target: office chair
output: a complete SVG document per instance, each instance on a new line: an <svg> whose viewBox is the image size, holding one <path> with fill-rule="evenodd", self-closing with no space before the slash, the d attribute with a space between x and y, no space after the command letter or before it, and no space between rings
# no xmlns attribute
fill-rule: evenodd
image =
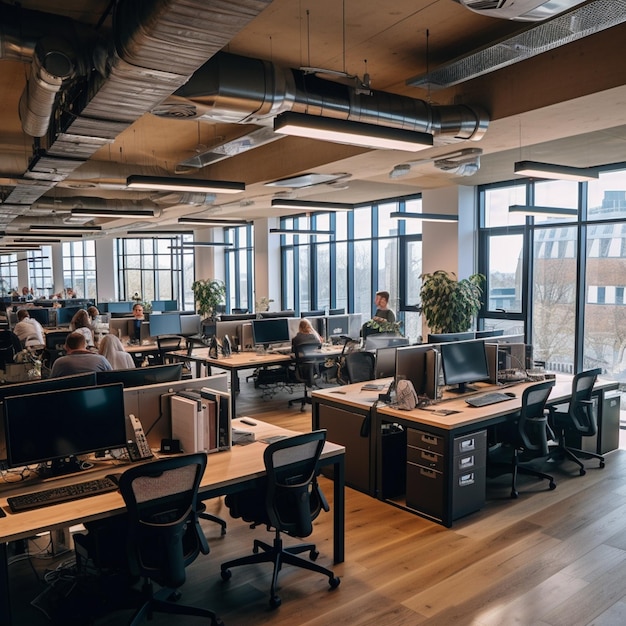
<svg viewBox="0 0 626 626"><path fill-rule="evenodd" d="M549 481L549 490L556 489L556 484L552 476L532 468L531 464L534 459L546 458L549 456L548 441L553 436L549 429L548 422L549 411L545 406L555 381L549 380L527 387L522 393L522 405L519 413L506 423L499 425L497 431L500 448L494 451L490 450L488 457L488 472L493 475L493 470L499 466L504 466L506 474L510 471L512 475L511 488L511 498L517 498L519 494L517 488L517 474L523 474L533 476ZM498 453L505 455L505 460L501 461L495 458Z"/></svg>
<svg viewBox="0 0 626 626"><path fill-rule="evenodd" d="M182 337L178 335L160 335L156 337L157 345L157 354L155 360L156 364L166 364L168 362L168 353L181 349Z"/></svg>
<svg viewBox="0 0 626 626"><path fill-rule="evenodd" d="M273 545L254 539L253 554L226 562L221 564L221 577L226 582L233 576L230 568L242 565L269 562L274 564L270 595L270 607L275 608L281 605L281 598L276 594L278 576L283 564L289 564L322 574L328 577L331 589L337 588L341 581L332 571L298 556L304 552L309 552L310 561L315 561L319 554L314 544L301 544L287 547L283 545L281 533L296 537L308 537L313 531L312 523L322 510L329 511L329 507L317 483L317 463L323 448L326 436L325 429L285 438L268 445L264 452L264 461L267 473L263 488L228 495L225 499L231 515L252 523L253 528L257 525L265 525L268 531L274 530Z"/></svg>
<svg viewBox="0 0 626 626"><path fill-rule="evenodd" d="M130 573L144 578L141 594L143 602L129 623L133 626L152 616L155 611L169 614L192 615L209 618L213 626L223 625L221 620L212 610L178 604L174 602L181 596L177 590L185 581L185 567L194 561L200 553L209 554L209 548L199 523L197 493L200 482L206 467L207 458L205 453L194 453L160 460L132 467L120 476L119 487L127 508L128 519L127 549ZM153 588L153 581L162 587L156 593Z"/></svg>
<svg viewBox="0 0 626 626"><path fill-rule="evenodd" d="M567 445L567 439L579 440L583 437L594 437L598 432L596 417L593 409L592 394L594 384L601 373L601 368L579 372L573 377L571 399L567 405L557 405L550 407L550 423L557 437L557 445L554 451L558 455L571 460L579 466L579 475L585 475L586 471L584 465L579 456L598 459L600 468L605 467L604 456Z"/></svg>
<svg viewBox="0 0 626 626"><path fill-rule="evenodd" d="M22 345L16 334L10 330L0 330L0 367L2 370L7 363L13 363L15 355L22 350Z"/></svg>
<svg viewBox="0 0 626 626"><path fill-rule="evenodd" d="M375 354L364 351L356 351L346 354L344 364L347 375L348 383L353 383L369 381L375 379Z"/></svg>
<svg viewBox="0 0 626 626"><path fill-rule="evenodd" d="M301 411L305 411L305 405L313 402L308 394L308 390L316 386L315 379L319 372L319 364L323 361L323 356L320 352L317 344L303 344L296 349L295 358L294 375L297 382L303 383L304 387L304 394L302 397L289 400L288 405L291 406L296 403L301 403Z"/></svg>

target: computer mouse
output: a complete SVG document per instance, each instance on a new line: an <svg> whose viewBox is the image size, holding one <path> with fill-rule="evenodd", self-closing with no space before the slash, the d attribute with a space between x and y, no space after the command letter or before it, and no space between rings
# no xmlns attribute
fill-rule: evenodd
<svg viewBox="0 0 626 626"><path fill-rule="evenodd" d="M515 398L516 396L516 394L512 392L505 392L505 395L510 396L508 397Z"/></svg>

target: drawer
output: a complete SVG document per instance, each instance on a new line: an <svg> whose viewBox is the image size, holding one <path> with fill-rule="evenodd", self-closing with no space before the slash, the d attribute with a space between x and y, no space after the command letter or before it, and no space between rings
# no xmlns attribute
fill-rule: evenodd
<svg viewBox="0 0 626 626"><path fill-rule="evenodd" d="M464 455L476 451L486 450L487 435L486 430L476 432L454 438L453 443L453 455Z"/></svg>
<svg viewBox="0 0 626 626"><path fill-rule="evenodd" d="M407 462L442 472L444 469L443 455L423 449L407 446Z"/></svg>
<svg viewBox="0 0 626 626"><path fill-rule="evenodd" d="M473 470L477 467L481 467L485 465L486 460L485 455L480 453L478 454L470 454L458 455L454 457L453 471L456 473L461 473Z"/></svg>
<svg viewBox="0 0 626 626"><path fill-rule="evenodd" d="M423 514L442 520L444 512L444 497L445 487L443 473L434 470L408 463L407 468L406 501L407 506Z"/></svg>
<svg viewBox="0 0 626 626"><path fill-rule="evenodd" d="M407 430L407 444L410 446L437 453L442 454L444 453L445 446L443 437L435 435L417 429L409 428Z"/></svg>

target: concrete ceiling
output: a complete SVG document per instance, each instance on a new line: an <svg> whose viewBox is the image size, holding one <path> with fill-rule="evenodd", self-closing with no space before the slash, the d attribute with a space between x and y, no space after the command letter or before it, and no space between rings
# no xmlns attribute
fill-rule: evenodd
<svg viewBox="0 0 626 626"><path fill-rule="evenodd" d="M434 105L463 104L485 108L491 120L484 139L436 146L417 153L367 149L288 137L196 170L179 164L212 147L245 134L257 126L189 119L172 120L145 113L112 141L95 152L88 161L46 192L32 209L7 226L6 231L26 231L28 221L65 218L64 209L80 198L84 205L90 197L125 203L155 202L160 217L140 224L144 228L175 227L179 216L258 219L282 214L269 206L278 189L265 183L302 173L341 174L349 183L348 189L334 189L326 184L293 191L297 198L360 203L414 193L452 184L472 185L514 178L512 162L523 159L586 166L626 161L626 67L619 52L626 30L624 24L453 87L433 92L405 85L407 79L529 27L523 23L478 16L452 0L396 0L386 3L375 0L317 0L309 5L291 0L275 0L232 38L223 50L289 67L313 66L362 76L368 72L374 90L420 99ZM9 59L0 46L0 197L5 200L26 170L33 151L33 139L23 132L17 107L28 76L30 59ZM171 196L132 192L125 188L126 176L135 173L245 181L246 192L236 195L218 194L210 204ZM111 40L114 28L108 0L22 0L21 8L68 17L97 31L104 40ZM429 158L460 148L482 148L481 168L474 176L463 177L439 170L430 162L412 166L409 174L392 180L388 173L398 164ZM120 234L129 226L140 227L138 220L95 220L106 232Z"/></svg>

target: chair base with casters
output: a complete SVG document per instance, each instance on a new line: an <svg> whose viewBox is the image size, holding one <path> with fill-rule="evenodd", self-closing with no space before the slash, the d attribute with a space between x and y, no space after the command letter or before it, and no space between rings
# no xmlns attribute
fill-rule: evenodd
<svg viewBox="0 0 626 626"><path fill-rule="evenodd" d="M308 389L309 388L305 387L304 395L299 398L295 398L288 401L288 406L291 406L295 404L300 403L301 407L300 409L303 413L307 404L312 405L312 398L308 394Z"/></svg>
<svg viewBox="0 0 626 626"><path fill-rule="evenodd" d="M556 484L554 480L554 477L548 474L532 468L524 464L520 464L519 459L518 451L515 449L514 456L511 489L511 498L516 498L520 495L517 489L517 475L520 474L537 477L537 478L549 481L549 490L553 490L556 488Z"/></svg>
<svg viewBox="0 0 626 626"><path fill-rule="evenodd" d="M330 589L334 589L340 585L340 578L336 577L333 571L314 563L319 554L314 543L301 544L285 547L283 543L280 531L276 530L274 540L272 545L259 540L254 540L253 554L226 562L221 565L221 576L224 581L228 581L232 576L231 568L236 566L270 562L274 564L273 574L270 592L270 608L277 608L281 603L281 598L277 595L278 575L284 563L322 574L328 577ZM296 556L304 552L309 552L310 562L300 556Z"/></svg>
<svg viewBox="0 0 626 626"><path fill-rule="evenodd" d="M221 534L223 537L226 533L227 527L227 521L218 516L212 514L205 511L201 511L198 515L199 518L202 519L213 522L217 524L221 527Z"/></svg>
<svg viewBox="0 0 626 626"><path fill-rule="evenodd" d="M568 459L575 463L578 467L580 476L584 476L586 473L586 469L581 457L584 459L597 459L599 462L599 468L605 468L605 460L603 455L580 449L571 447L566 445L564 432L559 433L557 446L551 451L550 458L562 460Z"/></svg>

